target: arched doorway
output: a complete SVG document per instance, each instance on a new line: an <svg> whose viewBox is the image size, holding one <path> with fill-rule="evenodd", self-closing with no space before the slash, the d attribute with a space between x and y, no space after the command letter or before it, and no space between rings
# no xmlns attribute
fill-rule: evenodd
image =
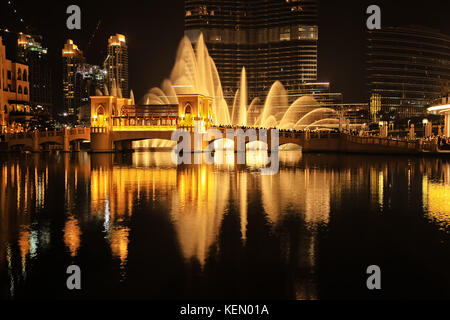
<svg viewBox="0 0 450 320"><path fill-rule="evenodd" d="M185 117L184 121L184 125L189 126L193 126L193 120L192 107L188 102L185 106L184 113L184 117Z"/></svg>
<svg viewBox="0 0 450 320"><path fill-rule="evenodd" d="M99 105L96 110L96 126L102 127L107 125L106 124L105 110L103 106L104 105Z"/></svg>

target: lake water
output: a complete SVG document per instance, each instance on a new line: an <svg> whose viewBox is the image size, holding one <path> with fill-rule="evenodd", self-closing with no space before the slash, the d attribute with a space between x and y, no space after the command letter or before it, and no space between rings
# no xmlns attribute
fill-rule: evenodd
<svg viewBox="0 0 450 320"><path fill-rule="evenodd" d="M280 155L280 173L265 177L258 171L265 155L255 152L248 155L246 165L235 165L234 153L218 154L226 163L218 165L172 165L170 152L136 152L132 154L91 154L84 153L4 154L0 156L0 297L4 299L17 298L220 299L330 299L355 298L450 298L450 161L445 159L327 154L303 154L297 151L282 151ZM73 263L81 268L82 291L69 291L66 286L66 268ZM368 291L366 268L371 265L380 265L382 290Z"/></svg>

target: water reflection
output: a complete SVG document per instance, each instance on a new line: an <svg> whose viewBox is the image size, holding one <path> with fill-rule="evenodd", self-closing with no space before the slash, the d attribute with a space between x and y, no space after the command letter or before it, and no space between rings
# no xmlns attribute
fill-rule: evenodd
<svg viewBox="0 0 450 320"><path fill-rule="evenodd" d="M450 230L450 207L449 203L450 195L450 164L445 162L440 163L436 163L435 166L431 167L431 177L424 175L422 187L423 189L423 198L424 206L427 211L427 215L430 220L440 226L441 230Z"/></svg>
<svg viewBox="0 0 450 320"><path fill-rule="evenodd" d="M174 260L180 254L187 278L185 284L178 284L187 297L213 290L210 286L223 287L223 291L210 296L222 297L230 293L246 296L258 295L302 299L315 299L321 296L319 271L322 261L324 237L348 211L355 212L361 208L377 216L401 206L406 210L423 210L423 216L444 231L450 230L450 164L443 160L396 158L387 160L370 157L352 158L335 155L303 155L298 151L280 151L280 173L272 176L261 176L258 169L267 163L267 153L258 151L248 152L245 165L237 165L235 152L220 151L215 153L216 165L173 165L170 152L138 152L126 155L104 154L53 154L21 156L11 155L1 158L0 264L2 297L14 297L17 289L27 283L28 272L37 267L29 262L50 259L49 254L66 255L68 260L90 262L85 257L92 252L103 252L105 269L119 270L118 280L130 286L137 261L144 258L136 253L156 246L138 239L153 234L154 239L173 236L179 246L166 251ZM173 229L158 230L154 225L137 223L144 217L157 219L157 225L167 218ZM249 273L265 278L266 290L249 289L253 284ZM103 243L107 245L108 253L104 252Z"/></svg>

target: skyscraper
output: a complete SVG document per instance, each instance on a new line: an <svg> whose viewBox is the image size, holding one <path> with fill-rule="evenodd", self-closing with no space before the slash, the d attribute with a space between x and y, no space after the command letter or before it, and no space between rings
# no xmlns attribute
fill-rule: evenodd
<svg viewBox="0 0 450 320"><path fill-rule="evenodd" d="M443 34L436 30L425 27L415 26L406 27L385 27L380 30L369 31L367 41L367 55L366 60L367 86L372 103L377 114L372 116L387 121L413 117L422 117L426 112L426 108L437 98L441 97L448 88L450 80L450 36Z"/></svg>
<svg viewBox="0 0 450 320"><path fill-rule="evenodd" d="M81 104L81 97L79 93L77 93L76 86L76 75L77 69L79 64L84 63L85 59L81 50L69 39L65 45L62 51L63 65L63 102L64 112L67 112L67 114L72 116L77 114L77 110Z"/></svg>
<svg viewBox="0 0 450 320"><path fill-rule="evenodd" d="M275 80L282 81L289 93L301 92L302 84L317 81L317 53L318 27L317 23L318 7L317 0L239 0L218 2L211 0L185 0L185 33L194 43L202 32L211 57L215 60L225 94L230 100L238 85L242 67L246 68L249 98L265 96Z"/></svg>
<svg viewBox="0 0 450 320"><path fill-rule="evenodd" d="M53 105L52 92L52 77L50 64L47 57L47 48L44 48L41 43L41 37L20 33L17 40L17 60L29 66L30 97L30 104L33 108L37 108L39 106L47 112L49 112Z"/></svg>
<svg viewBox="0 0 450 320"><path fill-rule="evenodd" d="M129 98L128 70L128 50L125 35L117 34L110 37L108 41L107 54L106 58L104 62L104 69L106 70L107 74L108 87L111 88L113 86L113 82L120 90L120 94L125 98Z"/></svg>
<svg viewBox="0 0 450 320"><path fill-rule="evenodd" d="M101 69L99 66L85 63L82 63L77 65L75 83L76 81L75 90L80 96L80 104L81 106L90 104L89 100L91 96L97 95L97 90L103 91L104 86L106 83L106 70Z"/></svg>

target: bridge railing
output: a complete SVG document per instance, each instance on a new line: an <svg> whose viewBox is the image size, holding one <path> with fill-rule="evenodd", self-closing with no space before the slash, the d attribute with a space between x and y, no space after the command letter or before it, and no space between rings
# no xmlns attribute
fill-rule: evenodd
<svg viewBox="0 0 450 320"><path fill-rule="evenodd" d="M179 123L179 117L170 116L152 117L126 117L120 116L122 117L112 117L112 125L114 128L119 127L135 127L133 126L139 127L162 126L177 126Z"/></svg>
<svg viewBox="0 0 450 320"><path fill-rule="evenodd" d="M59 137L64 136L65 132L65 129L55 129L57 130L44 131L36 132L38 131L23 133L19 133L7 134L7 140L26 139L32 139L36 134L38 138L53 137ZM71 135L84 134L89 133L91 129L89 128L72 128L67 130L67 134Z"/></svg>
<svg viewBox="0 0 450 320"><path fill-rule="evenodd" d="M71 128L68 133L71 135L84 134L89 132L90 130L90 128Z"/></svg>
<svg viewBox="0 0 450 320"><path fill-rule="evenodd" d="M33 137L33 133L32 132L29 132L25 133L12 133L6 134L6 136L7 140L22 139L31 138Z"/></svg>
<svg viewBox="0 0 450 320"><path fill-rule="evenodd" d="M51 137L60 136L64 135L64 130L58 129L59 130L46 131L40 132L38 133L39 137Z"/></svg>
<svg viewBox="0 0 450 320"><path fill-rule="evenodd" d="M386 137L362 136L345 135L346 141L362 144L373 144L386 146L407 149L413 149L417 150L424 149L431 151L433 148L431 144L423 144L423 141L417 140L406 140L394 139Z"/></svg>
<svg viewBox="0 0 450 320"><path fill-rule="evenodd" d="M106 127L90 127L90 132L93 133L106 133L108 130L108 128Z"/></svg>
<svg viewBox="0 0 450 320"><path fill-rule="evenodd" d="M303 131L301 132L297 131L287 132L281 131L280 133L280 137L288 138L292 138L299 139L308 137L308 139L324 139L335 138L339 138L340 134L339 132L313 132L315 131L309 132Z"/></svg>

